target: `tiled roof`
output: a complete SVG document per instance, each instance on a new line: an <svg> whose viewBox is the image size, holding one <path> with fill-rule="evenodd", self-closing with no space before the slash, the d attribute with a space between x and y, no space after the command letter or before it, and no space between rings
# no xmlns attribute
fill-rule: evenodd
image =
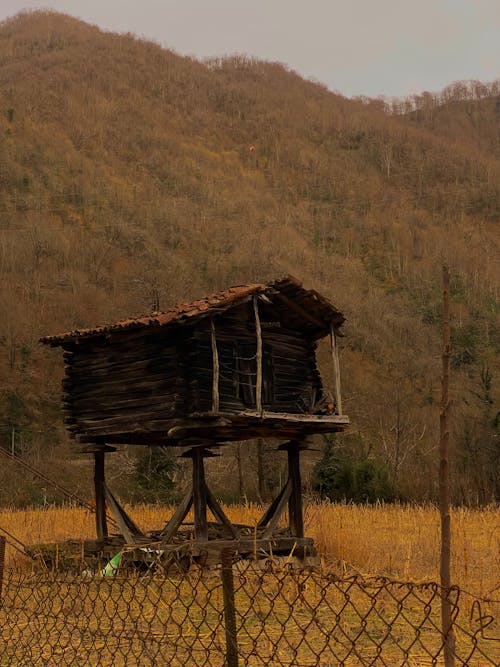
<svg viewBox="0 0 500 667"><path fill-rule="evenodd" d="M54 346L77 341L79 339L111 334L121 330L170 325L174 324L182 325L213 313L222 312L235 305L246 302L255 294L280 295L285 302L284 308L291 303L297 314L310 315L309 325L313 324L317 335L323 335L329 331L330 322L334 322L338 327L344 320L342 314L324 297L313 290L305 290L300 282L290 275L280 280L266 284L260 283L234 286L217 293L189 303L184 303L162 312L157 312L91 328L80 329L41 338L40 342Z"/></svg>

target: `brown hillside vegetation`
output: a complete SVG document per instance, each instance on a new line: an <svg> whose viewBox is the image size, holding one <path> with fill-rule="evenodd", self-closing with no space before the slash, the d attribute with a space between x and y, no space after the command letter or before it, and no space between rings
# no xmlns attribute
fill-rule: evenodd
<svg viewBox="0 0 500 667"><path fill-rule="evenodd" d="M338 454L386 461L400 497L434 498L439 391L441 264L446 260L452 273L453 341L454 497L457 502L488 502L500 495L498 422L499 348L498 326L499 120L499 84L481 84L481 94L459 92L475 90L472 84L454 85L431 100L395 103L388 114L383 104L344 99L280 66L240 56L200 63L129 35L110 34L59 13L23 13L0 25L0 436L3 443L40 462L41 453L61 457L66 442L58 407L62 364L58 353L39 348L38 336L116 319L203 295L232 284L267 280L290 272L332 299L348 318L342 349L343 395L354 427L336 444ZM31 502L44 497L28 484L20 491L10 469L1 468L1 501ZM62 462L58 473L74 486L82 473Z"/></svg>
<svg viewBox="0 0 500 667"><path fill-rule="evenodd" d="M394 114L403 115L413 124L427 128L459 143L468 143L486 156L500 157L500 125L498 121L500 114L500 92L498 82L490 86L478 81L460 81L452 84L437 94L427 92L402 101L397 100L386 109Z"/></svg>

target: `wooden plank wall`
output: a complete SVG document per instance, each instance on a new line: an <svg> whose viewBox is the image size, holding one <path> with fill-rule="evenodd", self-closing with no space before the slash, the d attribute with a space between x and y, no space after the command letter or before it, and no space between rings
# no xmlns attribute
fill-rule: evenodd
<svg viewBox="0 0 500 667"><path fill-rule="evenodd" d="M65 351L66 376L63 382L63 404L66 426L75 434L84 434L88 436L103 436L107 434L132 432L140 426L149 430L160 430L166 427L167 421L178 414L184 414L187 391L185 385L182 357L178 352L179 340L152 333L148 336L124 336L108 342L81 344Z"/></svg>
<svg viewBox="0 0 500 667"><path fill-rule="evenodd" d="M82 342L65 348L66 377L63 383L63 401L67 428L75 435L83 436L87 439L142 432L162 432L169 428L171 419L184 417L195 412L211 412L213 404L213 355L210 318L205 318L194 326L179 328L177 333L148 329L140 333L117 333L107 340ZM267 318L262 320L263 358L263 410L297 414L309 413L322 394L322 386L315 358L315 344L300 333ZM247 304L214 318L219 367L219 409L224 412L236 412L255 407L256 363L256 335L253 309Z"/></svg>

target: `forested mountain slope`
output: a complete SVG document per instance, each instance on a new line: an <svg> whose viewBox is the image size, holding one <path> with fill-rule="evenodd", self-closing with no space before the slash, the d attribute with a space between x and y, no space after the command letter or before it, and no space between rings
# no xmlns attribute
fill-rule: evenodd
<svg viewBox="0 0 500 667"><path fill-rule="evenodd" d="M439 93L424 93L405 100L396 100L387 110L406 117L412 124L430 129L435 133L456 141L459 145L465 143L482 152L485 157L493 156L500 159L500 80L487 85L478 81L459 81L448 86Z"/></svg>
<svg viewBox="0 0 500 667"><path fill-rule="evenodd" d="M499 493L498 387L500 380L498 323L499 123L498 85L486 86L479 99L437 100L426 113L413 103L387 113L380 105L345 99L277 64L236 57L200 63L131 36L106 33L62 14L39 12L19 15L0 26L0 439L35 457L64 439L58 407L61 358L37 345L38 336L161 308L235 284L270 279L290 272L326 295L347 315L342 361L344 403L354 425L339 446L339 452L386 460L401 495L425 498L436 491L429 479L435 469L439 404L441 265L445 260L452 271L455 499L486 502Z"/></svg>

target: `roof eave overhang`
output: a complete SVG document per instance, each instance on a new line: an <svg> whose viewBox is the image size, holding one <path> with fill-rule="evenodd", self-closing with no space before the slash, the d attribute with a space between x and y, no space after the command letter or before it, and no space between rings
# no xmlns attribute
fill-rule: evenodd
<svg viewBox="0 0 500 667"><path fill-rule="evenodd" d="M325 297L313 290L304 291L301 282L291 276L285 278L266 284L257 284L235 287L220 293L162 313L156 313L90 329L75 330L61 334L39 338L41 343L53 347L78 345L82 342L111 337L122 333L147 329L172 328L182 327L197 322L202 319L220 314L249 301L256 295L264 296L272 300L277 299L281 301L281 305L293 309L308 322L307 335L316 341L329 334L332 326L337 329L344 323L345 317ZM294 302L293 296L284 294L285 289L299 290L305 298L310 299L324 312L320 315Z"/></svg>

